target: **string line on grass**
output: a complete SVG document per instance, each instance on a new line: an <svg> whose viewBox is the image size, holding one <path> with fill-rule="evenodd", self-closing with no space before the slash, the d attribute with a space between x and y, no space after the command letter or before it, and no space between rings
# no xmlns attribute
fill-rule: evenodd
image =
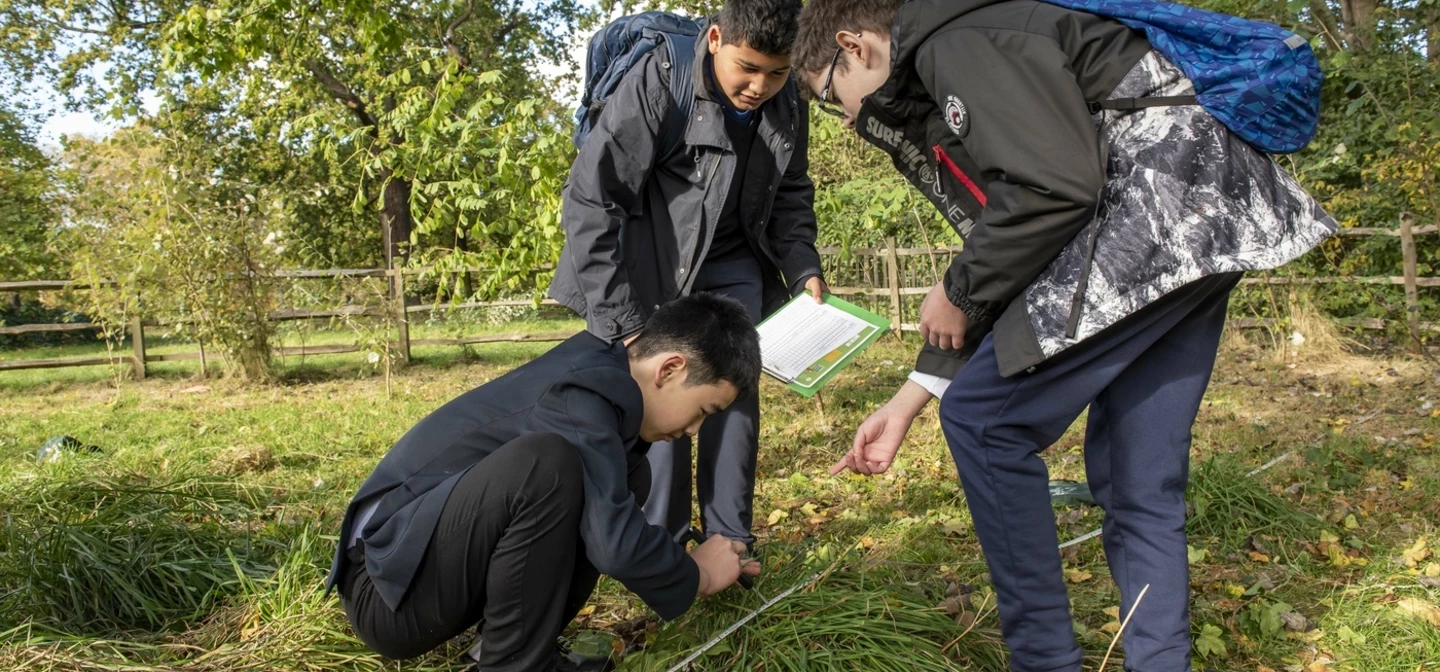
<svg viewBox="0 0 1440 672"><path fill-rule="evenodd" d="M809 585L818 580L827 572L823 570L813 574L773 597L732 624L669 669L668 672L677 672L697 659L741 627L775 604L789 596L798 590Z"/></svg>

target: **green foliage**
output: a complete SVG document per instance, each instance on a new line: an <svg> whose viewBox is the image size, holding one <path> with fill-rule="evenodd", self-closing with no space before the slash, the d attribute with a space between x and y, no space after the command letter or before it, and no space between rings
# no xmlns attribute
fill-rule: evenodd
<svg viewBox="0 0 1440 672"><path fill-rule="evenodd" d="M73 276L93 286L84 296L91 316L104 325L111 340L118 339L133 319L160 319L171 328L219 351L228 373L257 379L267 377L273 324L263 318L274 307L275 297L267 275L274 265L274 252L265 242L270 200L268 188L217 179L208 150L169 138L161 128L150 132L133 128L101 143L80 142L72 145L70 192L75 236L70 252Z"/></svg>
<svg viewBox="0 0 1440 672"><path fill-rule="evenodd" d="M895 236L902 247L921 247L956 244L959 239L923 195L915 189L892 167L888 158L830 117L811 105L810 173L816 185L815 210L820 225L819 244L849 248L882 247L887 236Z"/></svg>
<svg viewBox="0 0 1440 672"><path fill-rule="evenodd" d="M1288 604L1260 599L1249 604L1240 614L1237 620L1240 628L1253 638L1262 639L1274 637L1281 634L1286 626L1280 615L1293 611L1293 607Z"/></svg>
<svg viewBox="0 0 1440 672"><path fill-rule="evenodd" d="M22 117L0 105L0 205L0 232L0 280L21 280L38 278L54 268L55 260L53 239L56 234L57 215L54 167L37 145L33 133Z"/></svg>
<svg viewBox="0 0 1440 672"><path fill-rule="evenodd" d="M536 273L535 269L555 264L565 237L560 222L560 194L574 154L560 110L546 99L507 99L503 74L497 71L476 74L460 69L456 63L442 59L402 71L394 78L411 82L410 72L429 73L434 68L442 71L437 81L408 88L398 95L394 109L381 117L380 150L366 163L372 179L404 180L411 186L410 211L416 223L410 239L415 251L410 263L434 269L427 273L442 284L442 295L460 299L477 294L485 298L531 292L548 285L550 272ZM467 290L463 287L467 268L485 268L480 285Z"/></svg>
<svg viewBox="0 0 1440 672"><path fill-rule="evenodd" d="M1227 649L1224 639L1224 632L1220 627L1210 623L1204 623L1201 628L1199 633L1193 637L1193 644L1195 651L1202 658L1209 660L1227 655Z"/></svg>

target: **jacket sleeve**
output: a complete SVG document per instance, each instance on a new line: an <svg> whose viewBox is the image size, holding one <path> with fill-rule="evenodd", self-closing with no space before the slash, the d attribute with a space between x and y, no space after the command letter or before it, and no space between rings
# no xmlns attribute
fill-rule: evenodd
<svg viewBox="0 0 1440 672"><path fill-rule="evenodd" d="M681 616L694 602L699 584L699 568L686 552L663 528L648 524L638 502L628 488L626 450L620 434L620 412L602 391L622 389L626 381L615 380L607 369L593 368L579 371L556 383L533 409L525 426L531 431L560 433L577 449L581 459L585 496L580 532L586 556L599 572L617 579L667 621Z"/></svg>
<svg viewBox="0 0 1440 672"><path fill-rule="evenodd" d="M947 379L954 379L978 349L985 336L993 327L993 323L972 323L966 332L963 346L958 350L946 350L924 342L917 358L914 371Z"/></svg>
<svg viewBox="0 0 1440 672"><path fill-rule="evenodd" d="M1019 32L991 33L959 28L938 34L923 45L917 56L917 73L940 109L944 111L952 96L960 101L968 119L968 129L961 127L962 143L987 181L987 200L961 253L953 261L944 279L947 296L976 324L992 325L1009 302L1019 295L1092 219L1105 179L1097 130L1075 76L1067 67L1067 56L1051 38Z"/></svg>
<svg viewBox="0 0 1440 672"><path fill-rule="evenodd" d="M814 208L814 185L808 175L808 103L800 98L796 109L797 123L796 144L775 196L766 232L769 243L782 263L781 270L792 294L798 292L806 279L822 274L820 256L816 247L817 223ZM784 95L798 95L793 85L787 85Z"/></svg>
<svg viewBox="0 0 1440 672"><path fill-rule="evenodd" d="M642 207L646 184L652 172L654 156L671 103L667 83L661 80L660 70L653 56L642 61L622 79L579 152L562 193L562 222L571 253L566 255L580 284L587 306L587 329L596 336L611 342L640 330L644 324L644 313L634 299L620 241L622 226Z"/></svg>

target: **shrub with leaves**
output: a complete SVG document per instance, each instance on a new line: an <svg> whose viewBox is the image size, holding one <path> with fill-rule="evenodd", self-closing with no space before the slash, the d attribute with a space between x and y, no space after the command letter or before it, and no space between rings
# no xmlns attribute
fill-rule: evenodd
<svg viewBox="0 0 1440 672"><path fill-rule="evenodd" d="M75 234L71 251L72 277L92 285L86 309L103 326L111 341L119 340L133 319L158 319L174 332L194 338L202 346L202 358L218 350L227 372L253 379L267 377L273 326L264 318L275 304L275 294L266 276L273 264L274 250L264 243L270 189L259 185L231 182L216 176L207 149L158 127L125 130L105 142L77 142L71 148L70 202Z"/></svg>

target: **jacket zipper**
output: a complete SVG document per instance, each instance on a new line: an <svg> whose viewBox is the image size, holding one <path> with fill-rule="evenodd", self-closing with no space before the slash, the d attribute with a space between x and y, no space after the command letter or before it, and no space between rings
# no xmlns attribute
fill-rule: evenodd
<svg viewBox="0 0 1440 672"><path fill-rule="evenodd" d="M939 144L932 146L937 159L961 182L976 200L983 209L987 204L987 199L985 194L972 179L962 171L959 168L942 148Z"/></svg>
<svg viewBox="0 0 1440 672"><path fill-rule="evenodd" d="M696 275L693 269L697 266L696 262L699 251L698 248L692 248L690 256L690 263L691 272L677 284L677 296L683 296L690 283ZM705 184L704 193L708 194L708 192L718 171L718 165L723 157L717 153L714 161L711 163L709 175L705 177ZM704 166L703 159L697 160L697 164L701 166L702 174L703 175ZM703 195L702 197L702 211L703 209Z"/></svg>
<svg viewBox="0 0 1440 672"><path fill-rule="evenodd" d="M1096 216L1100 206L1100 199L1103 195L1103 187L1096 197L1096 205L1090 216L1092 224L1091 230L1087 243L1087 251L1075 292L1073 296L1065 332L1065 338L1072 340L1076 337L1083 307L1085 294L1088 288L1088 281L1092 270L1094 255L1102 222Z"/></svg>

